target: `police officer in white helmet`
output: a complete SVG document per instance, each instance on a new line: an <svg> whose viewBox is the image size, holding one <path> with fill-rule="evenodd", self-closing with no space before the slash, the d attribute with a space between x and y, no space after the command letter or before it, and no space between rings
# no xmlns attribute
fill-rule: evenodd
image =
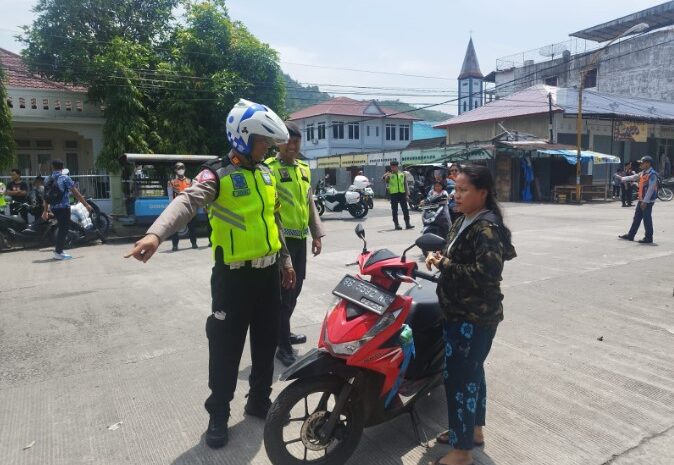
<svg viewBox="0 0 674 465"><path fill-rule="evenodd" d="M207 446L214 448L223 447L228 441L227 426L230 413L230 404L236 388L240 360L249 327L252 362L249 380L250 387L245 410L246 414L264 419L271 404L270 397L279 322L281 284L288 289L295 285L295 273L285 244L278 212L279 207L274 176L262 162L271 144L287 142L289 135L283 122L269 107L241 99L229 113L226 124L227 136L232 148L229 155L203 166L194 183L175 198L150 228L144 238L137 242L128 255L145 262L155 253L160 243L185 226L201 207L208 205L214 261L211 280L212 314L207 320L206 329L209 345L209 387L212 392L204 404L211 418L205 435Z"/></svg>

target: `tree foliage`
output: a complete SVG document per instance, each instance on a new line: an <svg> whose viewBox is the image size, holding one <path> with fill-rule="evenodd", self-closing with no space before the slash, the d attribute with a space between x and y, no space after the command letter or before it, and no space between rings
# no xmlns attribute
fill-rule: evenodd
<svg viewBox="0 0 674 465"><path fill-rule="evenodd" d="M5 86L5 75L2 66L0 66L0 170L4 170L10 167L14 160L14 154L15 146L14 137L11 124L11 112L7 102L7 94Z"/></svg>
<svg viewBox="0 0 674 465"><path fill-rule="evenodd" d="M225 116L239 98L246 98L269 106L283 115L285 90L277 53L250 33L243 24L231 20L222 1L185 2L185 16L178 22L172 21L171 11L178 0L122 0L118 2L91 0L80 3L70 0L41 0L36 9L39 16L22 37L27 46L24 56L32 69L53 79L85 85L89 88L89 98L105 106L104 147L98 159L98 165L111 171L118 171L117 159L123 152L196 154L224 154L228 149L225 130ZM101 17L92 18L89 8L99 8L104 3L107 9ZM66 25L68 33L54 34L54 30ZM138 12L134 9L152 11Z"/></svg>

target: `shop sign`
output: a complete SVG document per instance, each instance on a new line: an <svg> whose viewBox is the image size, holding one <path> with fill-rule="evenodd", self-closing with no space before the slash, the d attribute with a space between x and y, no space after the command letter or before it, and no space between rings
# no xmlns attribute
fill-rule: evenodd
<svg viewBox="0 0 674 465"><path fill-rule="evenodd" d="M614 136L614 140L621 140L637 142L646 142L648 135L648 123L622 122L616 122L615 125Z"/></svg>

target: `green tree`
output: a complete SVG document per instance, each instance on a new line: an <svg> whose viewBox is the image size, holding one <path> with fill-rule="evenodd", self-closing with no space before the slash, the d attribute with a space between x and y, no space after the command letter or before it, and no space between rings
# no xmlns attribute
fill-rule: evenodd
<svg viewBox="0 0 674 465"><path fill-rule="evenodd" d="M23 26L24 32L19 39L26 45L23 55L32 70L52 79L62 82L88 85L95 77L96 68L91 66L95 59L104 53L107 46L115 39L121 38L135 44L155 44L162 40L171 30L174 9L180 0L39 0L33 11L38 16L31 26Z"/></svg>
<svg viewBox="0 0 674 465"><path fill-rule="evenodd" d="M15 142L11 122L11 112L7 103L7 94L5 86L5 75L2 66L0 66L0 170L5 170L9 168L14 161Z"/></svg>

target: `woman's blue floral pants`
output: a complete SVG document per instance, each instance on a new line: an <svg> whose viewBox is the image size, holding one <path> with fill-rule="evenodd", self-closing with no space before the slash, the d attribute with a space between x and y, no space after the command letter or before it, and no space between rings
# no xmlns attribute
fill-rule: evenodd
<svg viewBox="0 0 674 465"><path fill-rule="evenodd" d="M473 438L474 426L485 426L486 404L486 384L483 364L490 350L496 331L495 327L483 326L465 321L445 323L444 331L445 343L445 364L444 381L447 399L449 426L448 433L450 445L456 449L468 450L473 448Z"/></svg>

